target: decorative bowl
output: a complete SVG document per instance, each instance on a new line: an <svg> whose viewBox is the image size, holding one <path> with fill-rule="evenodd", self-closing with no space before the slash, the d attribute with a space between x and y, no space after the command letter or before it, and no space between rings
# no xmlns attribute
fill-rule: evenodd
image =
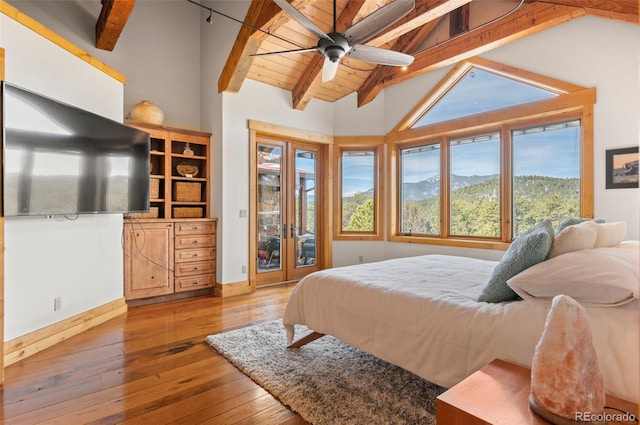
<svg viewBox="0 0 640 425"><path fill-rule="evenodd" d="M134 105L130 112L130 118L133 120L142 122L146 123L155 124L159 125L163 123L164 119L164 114L162 110L156 105L150 101L144 100Z"/></svg>
<svg viewBox="0 0 640 425"><path fill-rule="evenodd" d="M195 177L198 175L199 171L198 167L194 165L190 164L179 164L176 166L176 170L181 176L188 177Z"/></svg>

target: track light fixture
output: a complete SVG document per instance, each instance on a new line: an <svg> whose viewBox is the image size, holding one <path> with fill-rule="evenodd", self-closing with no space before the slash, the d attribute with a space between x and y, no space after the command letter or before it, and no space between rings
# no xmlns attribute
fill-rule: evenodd
<svg viewBox="0 0 640 425"><path fill-rule="evenodd" d="M199 7L205 9L209 11L209 15L206 19L206 22L212 24L212 20L213 14L219 15L231 20L242 25L247 26L255 30L276 38L287 43L294 45L300 48L305 47L297 43L287 39L263 29L247 23L217 10L204 5L194 0L184 0Z"/></svg>

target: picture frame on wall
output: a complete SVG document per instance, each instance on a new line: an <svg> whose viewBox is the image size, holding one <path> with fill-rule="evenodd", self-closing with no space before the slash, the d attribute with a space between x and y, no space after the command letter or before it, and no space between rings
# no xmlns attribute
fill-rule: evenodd
<svg viewBox="0 0 640 425"><path fill-rule="evenodd" d="M635 188L639 187L638 169L639 157L639 147L632 147L617 149L606 150L606 189Z"/></svg>

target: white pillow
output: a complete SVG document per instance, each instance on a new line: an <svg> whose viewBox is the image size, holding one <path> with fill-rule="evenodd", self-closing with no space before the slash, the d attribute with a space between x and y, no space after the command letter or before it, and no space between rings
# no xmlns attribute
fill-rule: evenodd
<svg viewBox="0 0 640 425"><path fill-rule="evenodd" d="M594 248L611 247L620 244L624 239L626 235L626 222L613 222L611 223L598 223L598 234L595 243Z"/></svg>
<svg viewBox="0 0 640 425"><path fill-rule="evenodd" d="M507 281L508 285L521 297L526 300L550 302L554 296L561 294L567 295L584 305L599 306L612 306L621 305L639 297L640 292L639 253L638 249L622 249L615 247L599 248L576 251L564 254L530 267Z"/></svg>
<svg viewBox="0 0 640 425"><path fill-rule="evenodd" d="M598 223L591 221L586 221L579 224L566 227L559 232L555 237L548 258L552 258L565 253L586 249L590 249L594 247L598 233Z"/></svg>

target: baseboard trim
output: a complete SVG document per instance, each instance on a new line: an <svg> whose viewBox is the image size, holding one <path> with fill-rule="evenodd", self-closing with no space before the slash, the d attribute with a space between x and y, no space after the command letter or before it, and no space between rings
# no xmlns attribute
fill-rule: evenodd
<svg viewBox="0 0 640 425"><path fill-rule="evenodd" d="M124 296L113 301L76 315L52 324L4 343L4 365L8 366L56 344L93 327L127 312L127 307Z"/></svg>
<svg viewBox="0 0 640 425"><path fill-rule="evenodd" d="M213 287L205 288L198 290L193 291L181 292L170 294L139 299L127 300L127 307L132 308L147 305L191 298L202 296L212 295L214 291Z"/></svg>
<svg viewBox="0 0 640 425"><path fill-rule="evenodd" d="M239 281L226 284L222 284L217 281L214 292L214 295L220 297L224 297L250 293L253 291L248 281Z"/></svg>

